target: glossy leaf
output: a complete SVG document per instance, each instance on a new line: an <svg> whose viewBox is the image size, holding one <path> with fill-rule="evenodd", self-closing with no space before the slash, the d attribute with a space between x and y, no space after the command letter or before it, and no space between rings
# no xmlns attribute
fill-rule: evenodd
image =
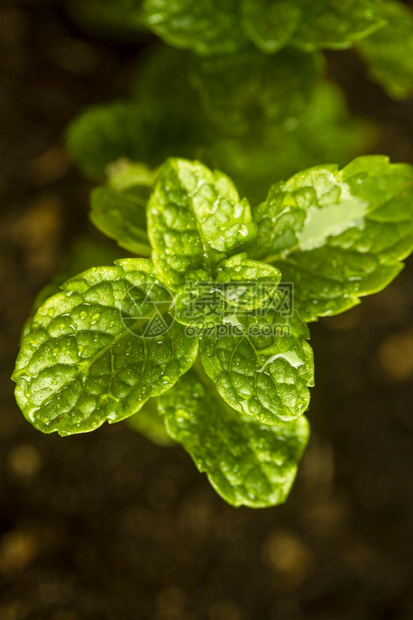
<svg viewBox="0 0 413 620"><path fill-rule="evenodd" d="M279 270L270 265L257 261L248 259L246 253L241 253L221 262L217 270L216 283L221 289L229 307L233 307L244 311L253 310L260 308L273 297L281 278L281 274Z"/></svg>
<svg viewBox="0 0 413 620"><path fill-rule="evenodd" d="M237 312L225 318L222 324L211 331L207 329L202 336L200 346L202 363L208 376L213 380L222 398L232 407L238 411L253 417L266 424L274 424L292 421L304 413L308 406L310 398L308 387L313 385L313 361L312 350L305 339L309 337L308 328L294 311L284 313L270 306L254 314ZM276 298L274 302L279 303L281 298Z"/></svg>
<svg viewBox="0 0 413 620"><path fill-rule="evenodd" d="M222 259L240 250L254 241L256 234L256 226L252 220L250 207L246 199L240 200L237 191L229 178L219 171L213 172L200 163L177 159L170 159L160 170L155 188L148 204L148 233L153 249L152 258L157 269L167 284L179 290L191 272L202 269L209 273Z"/></svg>
<svg viewBox="0 0 413 620"><path fill-rule="evenodd" d="M190 49L200 54L221 54L234 52L246 43L246 38L240 24L239 13L240 13L239 0L210 0L204 3L197 0L146 0L144 4L144 10L146 25L169 44L179 48Z"/></svg>
<svg viewBox="0 0 413 620"><path fill-rule="evenodd" d="M91 194L91 209L90 218L99 230L117 241L118 245L135 254L148 256L152 253L147 234L146 206L157 175L144 165L123 160L118 162L107 169L108 177L108 186L94 189Z"/></svg>
<svg viewBox="0 0 413 620"><path fill-rule="evenodd" d="M398 2L387 0L382 5L387 24L357 44L358 49L368 65L369 72L372 78L381 84L393 98L403 98L413 93L413 14L410 8Z"/></svg>
<svg viewBox="0 0 413 620"><path fill-rule="evenodd" d="M91 211L90 218L97 228L110 237L116 240L119 245L133 253L146 256L150 256L151 250L147 234L146 206L151 190L146 186L138 185L123 191L108 187L100 187L93 190L91 196Z"/></svg>
<svg viewBox="0 0 413 620"><path fill-rule="evenodd" d="M293 282L295 287L295 304L307 322L321 316L336 314L357 304L360 297L380 290L392 281L404 266L399 262L413 250L413 222L412 218L413 184L413 168L406 164L390 164L385 156L359 157L339 172L335 165L317 167L297 174L288 181L273 186L266 201L253 211L259 228L255 255L277 266L282 273L284 282Z"/></svg>
<svg viewBox="0 0 413 620"><path fill-rule="evenodd" d="M65 283L63 292L52 297L36 312L31 330L24 338L13 377L16 382L16 399L26 418L38 429L47 433L56 431L61 435L90 431L98 427L105 421L116 422L136 413L148 399L166 391L191 367L197 353L197 340L186 337L181 326L176 324L159 331L154 330L156 319L162 325L162 315L169 307L170 297L165 288L158 282L151 262L143 259L125 259L118 262L116 266L91 269Z"/></svg>
<svg viewBox="0 0 413 620"><path fill-rule="evenodd" d="M22 339L30 332L35 314L40 307L45 303L47 299L60 292L62 284L67 280L79 273L98 266L102 266L114 263L120 256L120 251L107 240L98 240L91 238L84 237L76 240L71 246L67 255L60 266L60 270L54 277L51 282L42 288L36 297L29 317L26 321L23 328L21 336Z"/></svg>
<svg viewBox="0 0 413 620"><path fill-rule="evenodd" d="M376 0L319 0L315 3L311 0L229 0L202 2L195 0L146 0L144 6L147 26L171 45L192 50L201 55L208 56L233 53L244 47L249 39L264 53L274 53L287 44L292 44L306 51L312 51L323 48L340 49L349 47L356 41L367 36L385 24L381 3Z"/></svg>
<svg viewBox="0 0 413 620"><path fill-rule="evenodd" d="M211 279L201 272L194 272L193 279L187 282L182 290L174 297L173 312L174 318L183 325L194 326L200 329L206 326L211 327L220 324L228 316L233 315L235 311L240 310L246 312L260 308L273 298L281 278L280 272L274 267L261 262L250 260L245 253L241 253L219 263L215 277Z"/></svg>
<svg viewBox="0 0 413 620"><path fill-rule="evenodd" d="M206 473L213 487L226 501L234 506L243 505L256 508L271 506L282 503L286 500L296 475L297 465L308 441L309 427L307 420L303 417L296 421L282 426L265 426L236 412L226 405L215 392L205 385L194 371L190 371L166 394L159 398L160 412L164 415L167 429L170 435L188 451L200 471Z"/></svg>

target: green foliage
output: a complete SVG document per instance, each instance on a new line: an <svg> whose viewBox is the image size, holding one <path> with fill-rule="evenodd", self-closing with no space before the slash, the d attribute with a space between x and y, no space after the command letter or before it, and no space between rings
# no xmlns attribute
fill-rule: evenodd
<svg viewBox="0 0 413 620"><path fill-rule="evenodd" d="M237 186L253 202L259 202L265 198L268 187L276 180L286 179L298 171L315 165L322 161L335 161L343 166L374 142L375 134L373 128L363 121L350 119L341 93L337 87L329 83L321 83L315 90L304 114L294 122L285 122L282 126L273 125L255 133L250 133L241 140L231 137L221 137L215 144L213 152L215 165L236 180Z"/></svg>
<svg viewBox="0 0 413 620"><path fill-rule="evenodd" d="M145 143L142 138L144 130L142 117L135 103L119 102L102 106L93 106L74 120L67 131L66 142L68 150L87 177L94 179L104 177L106 166L122 158L128 158L135 161L152 162L145 149Z"/></svg>
<svg viewBox="0 0 413 620"><path fill-rule="evenodd" d="M17 401L27 419L39 430L64 435L94 430L106 421L113 423L130 417L132 425L159 444L168 444L169 438L182 444L224 499L234 505L262 507L285 501L310 432L303 414L309 406L309 389L313 384L313 357L306 322L321 315L337 313L357 303L359 296L381 289L402 269L400 261L413 250L411 204L413 197L413 167L390 163L382 155L358 158L340 172L334 165L312 168L272 187L266 201L251 210L227 176L198 162L176 159L167 161L156 175L138 165L126 164L111 170L110 189L114 202L113 209L97 206L101 227L122 245L134 247L136 221L144 235L143 194L135 201L136 191L155 184L147 202L148 237L154 247L152 260L136 258L117 260L113 267L94 267L67 281L58 292L40 306L26 329L14 374ZM284 291L287 283L294 286L296 310Z"/></svg>
<svg viewBox="0 0 413 620"><path fill-rule="evenodd" d="M163 167L158 176L157 182L148 204L148 233L153 249L152 255L155 266L165 281L171 288L179 290L187 277L197 270L202 270L210 276L214 268L222 259L242 249L256 239L256 226L252 219L250 207L246 199L240 200L236 189L228 177L218 171L212 172L200 163L193 163L182 160L170 160Z"/></svg>
<svg viewBox="0 0 413 620"><path fill-rule="evenodd" d="M383 18L381 4L375 0L325 0L315 3L309 0L231 0L204 2L193 0L144 0L144 12L146 25L167 42L179 48L190 49L201 55L215 55L232 53L247 45L249 39L260 49L266 53L275 53L288 43L308 51L323 48L341 49L349 46L355 41L368 35L385 23Z"/></svg>
<svg viewBox="0 0 413 620"><path fill-rule="evenodd" d="M387 286L402 269L401 260L410 254L413 248L413 224L411 216L411 205L413 197L413 170L411 166L400 164L390 164L385 156L370 156L357 159L340 171L334 165L317 167L298 174L285 183L276 184L271 189L266 201L255 209L254 215L258 225L257 257L272 263L280 269L284 278L295 283L295 304L306 321L316 320L318 316L337 314L357 304L360 296L376 292Z"/></svg>
<svg viewBox="0 0 413 620"><path fill-rule="evenodd" d="M275 60L249 51L244 57L253 58L256 65L265 71L257 77L238 72L240 94L246 79L249 96L232 97L228 74L219 93L211 82L212 93L200 79L198 63L190 69L184 53L162 48L144 59L139 65L132 100L123 104L109 104L92 108L72 123L68 133L67 145L71 155L86 176L92 179L103 178L108 166L125 157L157 168L168 156L195 158L226 172L234 179L240 191L253 201L263 200L269 185L275 181L290 176L299 170L326 161L336 161L343 166L372 142L373 133L366 123L350 120L342 95L338 88L328 83L321 83L315 89L305 75L295 70L293 58L307 57L306 65L313 79L319 65L319 57L292 50L280 55L280 66L274 73ZM200 59L205 63L228 65L229 59ZM211 112L212 101L220 94L221 108ZM277 104L277 98L285 104L283 108ZM281 79L284 74L290 74L290 79Z"/></svg>
<svg viewBox="0 0 413 620"><path fill-rule="evenodd" d="M239 17L240 11L239 0L210 0L206 2L199 2L199 0L144 0L144 13L146 25L168 43L182 49L191 49L201 54L224 54L236 51L247 42L241 26Z"/></svg>
<svg viewBox="0 0 413 620"><path fill-rule="evenodd" d="M308 387L313 385L313 360L311 347L304 340L309 337L308 329L296 312L292 317L285 318L276 311L269 309L264 315L254 316L254 313L238 316L234 313L232 321L236 321L237 333L220 336L219 326L214 331L206 330L201 339L201 359L206 372L214 382L221 397L234 409L250 416L265 424L274 424L293 421L307 409L310 398Z"/></svg>
<svg viewBox="0 0 413 620"><path fill-rule="evenodd" d="M268 57L251 48L230 55L208 58L198 58L195 63L193 81L200 93L201 101L207 113L216 126L225 133L239 135L266 130L273 125L282 126L288 118L290 123L305 112L323 65L322 58L319 54L307 54L290 48L279 53L276 57Z"/></svg>
<svg viewBox="0 0 413 620"><path fill-rule="evenodd" d="M61 292L47 300L35 314L30 332L24 338L14 374L17 383L16 398L27 419L43 432L57 431L61 436L93 430L107 420L112 424L137 412L149 398L160 395L174 384L178 378L190 368L197 354L198 344L196 340L186 338L182 327L176 323L166 334L148 340L144 336L148 320L141 320L152 313L155 299L167 311L169 297L164 288L158 284L151 262L143 259L123 259L114 267L95 267L66 282Z"/></svg>
<svg viewBox="0 0 413 620"><path fill-rule="evenodd" d="M93 267L111 264L121 256L118 250L112 246L112 244L106 240L98 240L91 238L83 237L76 240L70 248L68 254L60 266L58 272L50 283L43 287L39 292L33 304L31 313L29 317L26 321L22 333L22 339L31 329L34 315L43 303L52 296L60 292L60 287L64 282L77 274Z"/></svg>
<svg viewBox="0 0 413 620"><path fill-rule="evenodd" d="M292 38L291 43L302 49L309 51L322 48L341 49L349 47L356 41L367 36L385 24L385 20L381 3L376 0L325 0L315 3L311 0L298 0L297 4L301 7L301 18Z"/></svg>
<svg viewBox="0 0 413 620"><path fill-rule="evenodd" d="M309 426L305 416L287 425L266 426L237 413L229 407L210 389L201 372L197 373L191 370L166 394L159 399L160 412L164 415L168 433L188 451L200 471L205 472L214 488L226 501L234 506L244 505L255 508L271 506L285 502L295 477L298 463L309 438Z"/></svg>
<svg viewBox="0 0 413 620"><path fill-rule="evenodd" d="M267 54L274 54L284 47L291 39L298 26L301 19L301 10L299 3L288 0L245 0L242 4L242 21L244 29L249 39L263 52Z"/></svg>
<svg viewBox="0 0 413 620"><path fill-rule="evenodd" d="M248 80L257 79L257 73L250 57L254 47L263 53L262 62L283 50L292 52L292 48L308 53L324 49L340 50L355 46L366 61L370 75L394 98L404 98L413 92L413 16L411 10L398 0L321 0L315 3L311 0L213 0L204 3L193 0L67 0L68 10L87 30L102 35L133 40L140 38L145 27L151 30L167 43L179 49L187 49L202 57L216 58L214 63L202 63L203 81L213 80L207 91L221 91L230 99L230 94L225 89L225 81L231 86L244 103L249 97ZM293 74L304 75L308 70L304 56L296 56ZM273 106L282 101L276 85L274 89ZM239 59L244 59L244 75L241 81L236 75L242 68ZM220 110L211 109L214 114ZM246 87L242 92L243 81Z"/></svg>
<svg viewBox="0 0 413 620"><path fill-rule="evenodd" d="M120 246L133 253L146 256L151 253L147 232L146 205L149 198L152 186L155 180L155 175L141 165L122 162L110 170L109 186L98 187L91 192L91 219L98 229L117 241Z"/></svg>
<svg viewBox="0 0 413 620"><path fill-rule="evenodd" d="M376 32L359 42L357 46L362 56L366 60L371 76L383 86L390 96L396 98L403 98L412 94L413 90L413 15L411 9L398 2L387 1L383 5L383 15L388 23Z"/></svg>
<svg viewBox="0 0 413 620"><path fill-rule="evenodd" d="M158 404L156 398L150 398L137 413L126 419L126 422L129 427L138 432L157 445L164 446L171 446L175 444L170 433L166 431L164 418L158 411Z"/></svg>

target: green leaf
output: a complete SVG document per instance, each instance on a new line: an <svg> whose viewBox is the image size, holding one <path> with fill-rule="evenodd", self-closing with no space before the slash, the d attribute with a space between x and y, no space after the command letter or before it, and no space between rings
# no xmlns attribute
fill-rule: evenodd
<svg viewBox="0 0 413 620"><path fill-rule="evenodd" d="M126 422L130 428L139 432L148 439L154 443L161 446L170 446L175 444L165 429L164 417L158 413L157 400L158 399L152 398L145 403L138 413L133 415L126 420Z"/></svg>
<svg viewBox="0 0 413 620"><path fill-rule="evenodd" d="M152 170L142 163L132 162L126 159L119 160L107 169L108 182L111 187L119 191L126 191L134 188L138 186L152 189L156 180L157 172Z"/></svg>
<svg viewBox="0 0 413 620"><path fill-rule="evenodd" d="M72 245L60 268L60 272L56 274L51 282L42 288L36 297L29 317L25 323L22 332L22 339L29 333L32 327L33 319L37 311L44 303L48 299L59 292L62 284L67 280L77 274L93 267L106 265L111 263L120 258L120 252L108 241L84 237L76 240Z"/></svg>
<svg viewBox="0 0 413 620"><path fill-rule="evenodd" d="M318 316L337 314L357 304L361 296L379 291L391 282L404 266L399 262L413 250L413 224L412 215L413 187L413 168L406 164L391 164L385 156L359 157L339 172L336 165L321 166L299 173L286 182L277 184L272 187L266 201L255 209L254 213L258 226L258 235L255 256L274 264L283 273L283 282L293 282L295 287L295 304L306 321L316 320Z"/></svg>
<svg viewBox="0 0 413 620"><path fill-rule="evenodd" d="M240 192L255 204L265 199L269 188L275 181L288 178L297 172L316 165L321 161L334 161L343 166L354 157L373 148L375 132L367 123L350 117L342 94L338 87L326 82L317 86L304 114L293 124L266 126L263 132L249 134L241 139L224 137L215 141L213 148L213 161L215 166L222 170L232 178Z"/></svg>
<svg viewBox="0 0 413 620"><path fill-rule="evenodd" d="M197 0L145 0L144 5L144 12L146 24L152 31L168 43L179 48L190 49L202 55L231 53L246 44L246 38L240 24L240 14L239 0L210 0L204 3Z"/></svg>
<svg viewBox="0 0 413 620"><path fill-rule="evenodd" d="M189 83L187 66L189 61L186 53L162 47L153 52L144 54L137 67L131 100L90 107L71 123L67 133L67 148L72 158L86 176L94 180L103 178L107 173L111 174L112 164L127 159L138 162L143 162L152 168L159 167L169 156L196 158L203 152L204 144L210 140L210 126L206 127L204 115L200 107L196 90Z"/></svg>
<svg viewBox="0 0 413 620"><path fill-rule="evenodd" d="M104 177L107 166L117 160L126 158L151 164L145 156L144 128L141 115L136 103L126 103L119 102L110 104L90 107L70 124L66 137L66 146L69 153L72 158L86 176L92 179L98 179Z"/></svg>
<svg viewBox="0 0 413 620"><path fill-rule="evenodd" d="M387 24L379 30L357 44L357 48L368 65L370 75L375 80L381 83L391 97L398 98L404 98L413 93L413 15L411 9L398 2L387 0L382 5Z"/></svg>
<svg viewBox="0 0 413 620"><path fill-rule="evenodd" d="M246 253L241 253L219 263L215 279L208 279L208 275L198 271L193 274L194 279L186 283L184 289L175 296L173 307L173 316L181 324L196 327L200 330L207 326L211 327L221 324L225 316L232 316L236 310L248 311L260 308L273 297L281 278L280 272L272 266L248 259Z"/></svg>
<svg viewBox="0 0 413 620"><path fill-rule="evenodd" d="M232 407L238 411L253 417L266 424L275 424L292 421L304 413L308 406L310 398L308 387L313 385L313 362L312 349L305 340L309 335L307 326L296 313L279 311L278 306L283 298L275 297L273 304L255 313L235 313L225 318L222 323L213 330L205 330L200 341L201 360L207 374L214 382L222 398Z"/></svg>
<svg viewBox="0 0 413 620"><path fill-rule="evenodd" d="M344 49L349 47L356 41L367 36L385 24L385 19L382 9L382 4L374 0L324 0L315 2L311 0L301 0L297 3L301 5L302 15L298 27L291 40L291 44L307 51L324 48L337 49Z"/></svg>
<svg viewBox="0 0 413 620"><path fill-rule="evenodd" d="M223 292L228 305L244 311L258 309L262 307L267 301L273 297L281 278L281 274L278 269L258 261L248 259L246 253L240 253L222 262L218 265L216 282Z"/></svg>
<svg viewBox="0 0 413 620"><path fill-rule="evenodd" d="M139 255L151 255L151 249L147 234L146 207L150 194L150 187L138 185L122 191L108 187L100 187L93 190L91 194L91 209L90 218L97 228L110 237L116 240L119 245L129 251Z"/></svg>
<svg viewBox="0 0 413 620"><path fill-rule="evenodd" d="M245 417L232 410L210 389L201 382L194 370L190 372L179 380L175 387L159 399L160 412L165 416L165 422L169 434L189 452L199 470L206 473L211 484L223 499L234 506L244 505L255 508L271 506L282 503L286 500L296 475L298 463L307 443L309 435L309 426L307 420L303 417L296 421L283 426L266 426Z"/></svg>
<svg viewBox="0 0 413 620"><path fill-rule="evenodd" d="M156 179L156 173L143 165L124 160L120 160L108 168L109 180L109 187L100 187L93 190L91 194L91 209L90 218L97 228L110 237L116 240L120 246L135 254L147 256L151 255L151 248L147 234L147 228L146 207L151 191Z"/></svg>
<svg viewBox="0 0 413 620"><path fill-rule="evenodd" d="M301 10L299 3L288 0L244 0L242 7L242 16L244 29L248 36L261 51L265 53L276 53L287 44L297 27L301 16Z"/></svg>
<svg viewBox="0 0 413 620"><path fill-rule="evenodd" d="M319 0L315 3L311 0L227 0L203 2L196 0L146 0L144 7L147 26L168 43L179 48L191 49L201 55L208 56L234 53L247 45L248 37L264 53L274 53L288 43L307 51L325 48L340 49L349 47L356 41L367 36L385 24L381 3L376 0Z"/></svg>
<svg viewBox="0 0 413 620"><path fill-rule="evenodd" d="M219 171L213 172L200 163L177 159L170 159L160 170L155 188L148 204L148 233L153 249L152 258L157 269L167 284L176 290L180 289L191 272L202 269L210 273L221 260L241 250L255 240L256 228L251 216L250 207L246 199L240 201L237 191L229 178Z"/></svg>
<svg viewBox="0 0 413 620"><path fill-rule="evenodd" d="M163 317L170 305L170 296L165 287L159 284L151 262L143 259L125 259L118 262L116 266L90 269L65 283L64 291L50 298L36 313L30 333L24 338L13 377L16 382L16 399L26 418L38 429L47 433L56 431L61 435L90 431L98 427L105 421L116 422L136 413L148 399L167 391L192 364L197 354L198 342L184 335L183 329L179 324L165 325ZM163 331L155 328L164 325Z"/></svg>
<svg viewBox="0 0 413 620"><path fill-rule="evenodd" d="M255 132L263 125L291 123L306 111L314 87L323 65L323 58L318 54L308 54L289 48L272 57L266 56L253 49L243 50L236 54L207 58L197 58L194 64L194 84L199 90L202 104L213 122L225 133L231 133L235 135L242 135L250 131Z"/></svg>

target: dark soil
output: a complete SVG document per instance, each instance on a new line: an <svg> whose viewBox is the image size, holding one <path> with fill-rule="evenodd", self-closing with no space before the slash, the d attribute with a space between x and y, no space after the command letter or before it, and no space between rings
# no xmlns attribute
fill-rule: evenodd
<svg viewBox="0 0 413 620"><path fill-rule="evenodd" d="M260 511L230 508L218 497L181 448L158 448L122 424L104 427L92 434L63 439L39 434L24 419L14 402L10 376L18 346L19 333L36 291L52 276L72 238L91 229L87 220L89 187L67 162L60 142L67 122L86 104L110 100L124 93L137 48L98 42L81 33L65 16L61 1L2 2L0 9L0 193L1 204L0 313L1 328L0 491L0 620L308 620L413 620L413 261L385 292L365 300L362 305L337 318L325 320L311 327L318 371L310 413L313 434L296 483L287 505ZM339 77L355 110L377 120L383 128L380 149L397 161L413 161L413 102L394 103L365 79L362 68L351 54L331 54L331 72Z"/></svg>

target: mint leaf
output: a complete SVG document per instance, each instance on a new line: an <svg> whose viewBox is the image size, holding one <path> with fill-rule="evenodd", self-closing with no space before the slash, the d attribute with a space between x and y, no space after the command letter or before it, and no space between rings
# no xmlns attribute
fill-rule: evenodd
<svg viewBox="0 0 413 620"><path fill-rule="evenodd" d="M259 228L255 255L273 264L282 272L284 282L295 282L295 304L306 321L316 320L318 316L337 314L357 304L360 297L383 289L403 268L401 261L413 250L413 222L411 216L411 206L413 198L413 168L406 164L391 164L385 156L359 157L339 172L336 165L321 166L299 173L286 182L277 184L272 187L266 201L253 211Z"/></svg>
<svg viewBox="0 0 413 620"><path fill-rule="evenodd" d="M224 137L216 140L213 147L214 164L231 177L242 195L246 195L251 202L255 204L265 199L269 187L277 180L286 179L300 170L317 165L322 161L334 161L343 165L359 154L371 148L375 137L374 129L365 122L350 117L341 91L332 84L325 82L317 86L305 112L298 120L297 124L271 125L267 124L263 133L251 133L239 139Z"/></svg>
<svg viewBox="0 0 413 620"><path fill-rule="evenodd" d="M148 204L148 233L153 249L152 258L157 269L167 284L178 291L192 271L202 269L209 273L223 258L240 250L254 241L256 234L256 227L252 219L250 207L246 199L240 201L237 191L229 178L219 171L212 172L201 163L172 158L161 167L155 187Z"/></svg>
<svg viewBox="0 0 413 620"><path fill-rule="evenodd" d="M164 415L168 433L188 451L200 471L206 473L211 484L224 500L234 506L265 507L283 503L286 499L296 476L297 466L308 440L309 434L309 426L307 420L303 417L296 421L283 426L266 426L247 418L232 410L208 387L200 381L196 373L192 369L188 374L181 378L173 388L159 399L160 412Z"/></svg>
<svg viewBox="0 0 413 620"><path fill-rule="evenodd" d="M162 38L168 43L179 48L190 49L203 55L232 53L246 43L246 38L240 25L239 12L239 0L210 0L204 3L197 0L145 0L144 5L144 12L146 24L153 32Z"/></svg>
<svg viewBox="0 0 413 620"><path fill-rule="evenodd" d="M175 296L173 306L173 316L181 324L196 327L200 330L207 326L212 327L221 323L225 317L241 309L246 312L260 308L266 303L272 300L281 278L280 272L272 266L248 259L246 253L241 253L219 263L216 273L216 277L212 279L202 272L193 272L193 280L187 281L183 289Z"/></svg>
<svg viewBox="0 0 413 620"><path fill-rule="evenodd" d="M382 10L382 4L374 0L324 0L316 2L309 0L300 0L297 4L301 6L302 14L298 27L291 40L291 44L307 51L324 48L337 49L344 49L349 47L356 41L367 36L385 24L385 17Z"/></svg>
<svg viewBox="0 0 413 620"><path fill-rule="evenodd" d="M117 241L120 246L135 254L147 256L152 253L147 234L146 206L157 175L144 165L122 160L107 168L109 187L97 187L91 194L91 211L90 216L91 220L103 233Z"/></svg>
<svg viewBox="0 0 413 620"><path fill-rule="evenodd" d="M127 419L126 422L130 428L137 431L157 445L164 446L169 446L174 445L174 442L166 431L165 426L164 417L158 413L157 398L150 398L138 412Z"/></svg>
<svg viewBox="0 0 413 620"><path fill-rule="evenodd" d="M410 8L400 3L387 0L382 6L383 14L387 21L386 25L365 39L358 42L357 47L362 56L367 63L371 77L377 81L385 88L389 95L395 98L405 98L413 92L413 15Z"/></svg>
<svg viewBox="0 0 413 620"><path fill-rule="evenodd" d="M262 52L269 53L276 52L288 43L307 51L325 48L340 49L349 47L356 41L367 36L385 24L381 3L376 0L323 0L316 3L310 0L297 0L289 2L285 0L229 0L202 2L195 0L146 0L144 7L146 25L168 43L179 48L190 49L204 56L231 54L244 48L249 38Z"/></svg>
<svg viewBox="0 0 413 620"><path fill-rule="evenodd" d="M297 27L301 16L301 8L298 2L291 2L291 0L245 0L242 4L242 17L244 29L251 41L264 53L276 53L288 43Z"/></svg>
<svg viewBox="0 0 413 620"><path fill-rule="evenodd" d="M270 307L254 314L250 312L245 314L239 312L225 318L221 324L213 330L205 330L200 341L201 360L207 374L214 382L222 398L232 407L238 411L253 417L266 424L275 424L292 421L304 413L308 406L310 398L308 387L313 385L313 362L312 349L305 340L309 335L307 326L295 312L292 316L283 316L283 313ZM279 304L282 298L276 297L274 303Z"/></svg>
<svg viewBox="0 0 413 620"><path fill-rule="evenodd" d="M123 191L108 187L100 187L93 190L91 194L91 209L90 218L97 228L110 237L116 240L119 245L129 251L139 255L150 255L151 249L147 234L146 211L146 205L150 195L150 187L138 185Z"/></svg>
<svg viewBox="0 0 413 620"><path fill-rule="evenodd" d="M70 124L66 136L66 147L71 157L88 178L97 179L104 177L107 166L121 158L126 158L137 161L144 161L151 164L145 156L144 142L143 138L144 128L141 115L136 103L118 102L110 104L90 107Z"/></svg>
<svg viewBox="0 0 413 620"><path fill-rule="evenodd" d="M55 275L51 282L41 289L36 297L29 317L26 321L23 328L21 338L23 339L30 331L32 327L33 319L37 311L45 302L48 299L59 292L62 284L67 280L77 274L93 267L106 265L114 262L120 258L120 254L112 244L106 240L97 240L85 237L76 240L72 245L60 268L60 272Z"/></svg>
<svg viewBox="0 0 413 620"><path fill-rule="evenodd" d="M61 436L93 430L105 421L116 422L136 413L148 399L167 391L192 364L197 354L198 342L184 335L183 328L177 323L154 337L149 337L149 327L164 320L160 313L168 310L170 299L168 291L159 283L150 261L139 259L119 260L116 266L91 269L65 283L64 291L50 298L36 313L30 333L24 338L14 374L17 401L27 419L40 430L47 433L57 431Z"/></svg>
<svg viewBox="0 0 413 620"><path fill-rule="evenodd" d="M318 54L308 54L289 48L272 57L266 56L253 49L243 50L236 54L209 58L197 58L194 64L194 84L199 90L202 104L213 122L225 133L232 133L236 135L242 135L250 131L257 131L262 125L290 123L305 112L314 87L323 65L323 58Z"/></svg>
<svg viewBox="0 0 413 620"><path fill-rule="evenodd" d="M114 163L106 170L108 177L108 184L113 188L120 191L126 191L138 187L142 187L152 189L156 180L157 172L147 167L144 163L132 162L127 159L123 158Z"/></svg>
<svg viewBox="0 0 413 620"><path fill-rule="evenodd" d="M281 278L281 274L278 269L258 261L248 259L246 253L241 253L221 262L218 266L216 280L216 284L220 285L229 307L233 306L244 311L253 310L260 308L269 300L273 297Z"/></svg>
<svg viewBox="0 0 413 620"><path fill-rule="evenodd" d="M161 48L143 57L136 70L136 81L131 98L124 102L119 102L90 107L71 123L66 136L67 150L84 175L93 180L104 178L110 164L127 159L138 162L143 162L153 168L160 166L167 157L174 156L195 158L202 149L204 145L209 139L210 127L206 128L204 116L199 104L197 93L189 83L186 54L170 49ZM170 94L165 98L165 91Z"/></svg>

